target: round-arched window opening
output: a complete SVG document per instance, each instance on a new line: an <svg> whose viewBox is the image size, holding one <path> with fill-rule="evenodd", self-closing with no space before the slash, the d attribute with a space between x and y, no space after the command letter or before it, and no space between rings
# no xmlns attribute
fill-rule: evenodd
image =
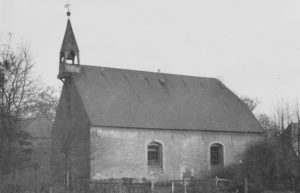
<svg viewBox="0 0 300 193"><path fill-rule="evenodd" d="M148 144L147 148L147 152L148 166L151 167L161 167L163 166L162 159L162 145L160 143L156 142L152 142Z"/></svg>
<svg viewBox="0 0 300 193"><path fill-rule="evenodd" d="M210 148L210 158L211 166L224 166L224 162L223 147L221 144L217 143L213 144L212 144Z"/></svg>

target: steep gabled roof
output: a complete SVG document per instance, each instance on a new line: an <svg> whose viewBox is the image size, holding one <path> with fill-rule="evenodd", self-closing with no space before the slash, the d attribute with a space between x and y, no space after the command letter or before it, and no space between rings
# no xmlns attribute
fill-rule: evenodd
<svg viewBox="0 0 300 193"><path fill-rule="evenodd" d="M196 130L217 131L250 132L261 133L262 130L258 122L243 102L225 86L221 82L216 79L167 74L100 67L88 66L81 66L81 74L73 74L73 79L92 125L97 126L120 127L139 128L162 129Z"/></svg>
<svg viewBox="0 0 300 193"><path fill-rule="evenodd" d="M67 25L63 41L61 48L61 52L68 51L79 51L79 50L75 37L70 20L71 19L68 19L67 24Z"/></svg>

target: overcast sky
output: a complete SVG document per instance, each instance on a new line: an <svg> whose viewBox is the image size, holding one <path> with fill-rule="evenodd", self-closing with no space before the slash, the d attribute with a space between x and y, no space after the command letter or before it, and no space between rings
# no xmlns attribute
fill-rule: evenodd
<svg viewBox="0 0 300 193"><path fill-rule="evenodd" d="M81 64L149 71L160 71L165 73L180 74L207 77L215 77L223 81L225 85L238 94L259 98L261 102L257 111L270 114L274 105L281 100L288 100L293 103L300 94L300 0L91 0L87 1L71 0L71 21L80 51ZM47 85L62 85L56 78L58 70L58 57L66 25L67 18L64 6L68 1L62 0L0 0L0 39L7 39L7 32L13 32L15 41L24 41L29 43L35 58L35 72Z"/></svg>

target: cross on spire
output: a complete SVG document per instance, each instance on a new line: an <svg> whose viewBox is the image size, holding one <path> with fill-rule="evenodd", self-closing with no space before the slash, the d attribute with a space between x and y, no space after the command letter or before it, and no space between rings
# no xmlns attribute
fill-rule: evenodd
<svg viewBox="0 0 300 193"><path fill-rule="evenodd" d="M63 6L66 8L67 8L67 16L69 17L71 14L70 9L71 3L70 5L69 0L68 1L68 3Z"/></svg>

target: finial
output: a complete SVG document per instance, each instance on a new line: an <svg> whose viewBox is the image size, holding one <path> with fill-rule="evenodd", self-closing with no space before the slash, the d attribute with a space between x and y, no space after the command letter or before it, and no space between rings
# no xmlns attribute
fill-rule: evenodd
<svg viewBox="0 0 300 193"><path fill-rule="evenodd" d="M67 15L69 18L71 14L70 9L71 3L70 5L69 0L68 1L67 5L66 3L64 7L67 8Z"/></svg>

